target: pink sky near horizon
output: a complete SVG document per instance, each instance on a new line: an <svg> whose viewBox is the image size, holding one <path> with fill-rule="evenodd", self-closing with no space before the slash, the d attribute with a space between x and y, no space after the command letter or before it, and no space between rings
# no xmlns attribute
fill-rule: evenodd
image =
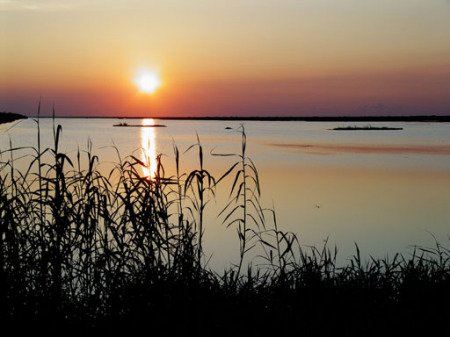
<svg viewBox="0 0 450 337"><path fill-rule="evenodd" d="M73 0L11 1L0 1L0 41L3 47L0 53L0 110L36 116L38 103L42 99L43 114L50 114L53 106L59 116L289 116L377 115L450 115L450 2L446 0L372 0L363 2L356 0L303 0L217 1L195 0L188 2L177 0L151 2L138 0ZM139 68L156 70L163 85L153 94L142 94L132 82Z"/></svg>

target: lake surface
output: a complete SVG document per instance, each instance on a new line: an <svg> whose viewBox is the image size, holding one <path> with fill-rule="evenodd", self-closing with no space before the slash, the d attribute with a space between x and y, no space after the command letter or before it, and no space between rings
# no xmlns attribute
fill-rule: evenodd
<svg viewBox="0 0 450 337"><path fill-rule="evenodd" d="M434 246L436 237L447 248L450 229L450 123L355 122L251 121L154 120L100 119L55 119L63 128L61 149L74 159L78 150L88 150L88 139L92 142L92 151L100 157L100 170L109 170L118 159L115 147L123 158L132 154L143 159L143 152L151 157L160 153L168 176L174 169L173 143L180 149L182 171L188 172L199 167L197 149L193 148L185 152L199 138L204 150L205 168L219 178L238 158L212 156L211 153L239 153L241 145L240 134L226 127L236 128L243 124L247 135L247 154L257 166L261 182L263 207L276 209L278 228L296 233L302 245L321 247L326 239L330 248L337 246L339 261L343 262L354 254L356 241L364 257L373 256L378 258L391 257L396 253L411 254L413 246ZM210 265L214 268L221 268L238 261L238 243L235 229L226 229L217 214L226 203L232 179L220 185L216 201L212 201L208 210L205 237L206 255L211 256ZM11 140L13 147L37 146L37 123L31 119L0 125L0 150L9 149ZM53 140L52 119L40 119L42 148L51 147ZM404 130L358 131L334 131L329 129L342 126L400 127ZM161 128L141 127L112 127L119 123L137 124L152 123L167 125Z"/></svg>

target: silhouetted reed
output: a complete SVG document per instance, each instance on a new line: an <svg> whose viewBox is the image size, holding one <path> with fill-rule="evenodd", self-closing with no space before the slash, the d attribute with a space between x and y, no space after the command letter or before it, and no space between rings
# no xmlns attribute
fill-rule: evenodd
<svg viewBox="0 0 450 337"><path fill-rule="evenodd" d="M154 332L163 331L167 334L183 333L189 335L262 335L274 329L279 333L295 333L302 336L317 336L334 333L350 336L387 335L450 330L441 324L450 312L450 251L437 242L435 248L416 248L409 259L397 253L392 260L372 258L363 262L358 245L355 254L344 267L336 264L337 249L331 250L326 243L321 249L301 247L295 234L281 231L273 210L261 208L259 177L256 167L246 153L246 134L243 125L236 130L241 138L241 151L237 154L214 154L239 158L217 181L204 167L201 140L186 150L199 149L199 168L189 173L181 173L179 149L174 145L176 173L167 177L159 156L155 177L144 177L140 168L148 165L134 156L122 158L118 150L116 166L106 175L98 170L99 159L93 152L90 140L86 151L79 151L74 159L61 152L59 146L63 131L60 125L54 125L54 148L41 149L39 117L37 122L37 148L28 149L11 147L0 152L0 278L1 316L16 330L24 323L34 324L35 329L70 328L72 332L93 330L114 332L145 328ZM203 213L215 191L228 181L231 199L219 214L227 227L236 227L239 243L239 261L221 273L209 269L204 261L203 236L206 227ZM254 266L250 251L257 248L264 263ZM16 161L25 157L29 164L25 170L16 169Z"/></svg>

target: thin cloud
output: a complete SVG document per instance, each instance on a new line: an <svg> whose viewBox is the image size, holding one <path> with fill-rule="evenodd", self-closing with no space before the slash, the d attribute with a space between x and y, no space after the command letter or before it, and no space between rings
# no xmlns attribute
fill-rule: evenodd
<svg viewBox="0 0 450 337"><path fill-rule="evenodd" d="M57 1L53 0L49 1L41 1L37 4L36 2L30 1L17 0L13 1L9 0L0 0L0 11L64 11L69 10L73 8L73 1Z"/></svg>
<svg viewBox="0 0 450 337"><path fill-rule="evenodd" d="M42 0L37 3L37 1L27 0L0 0L0 11L31 11L52 12L59 11L80 10L103 9L109 9L114 8L121 9L126 8L133 4L141 3L141 0L113 0L115 1L107 0Z"/></svg>
<svg viewBox="0 0 450 337"><path fill-rule="evenodd" d="M80 0L76 1L72 0L42 0L38 2L37 1L23 0L0 0L0 11L62 11L66 11L88 6L101 1L95 0L90 1Z"/></svg>

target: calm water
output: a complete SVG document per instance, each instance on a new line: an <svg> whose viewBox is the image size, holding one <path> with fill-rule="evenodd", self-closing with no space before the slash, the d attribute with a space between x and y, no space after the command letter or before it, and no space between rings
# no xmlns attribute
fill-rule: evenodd
<svg viewBox="0 0 450 337"><path fill-rule="evenodd" d="M262 203L264 207L272 207L276 210L278 224L281 229L296 232L303 245L321 246L328 237L329 247L337 246L341 262L355 253L354 242L358 244L364 256L384 257L398 252L410 254L414 245L434 246L433 234L443 245L449 246L450 220L450 123L369 123L373 126L385 126L404 127L399 131L333 131L328 129L338 126L368 125L368 123L288 122L244 122L247 138L247 153L253 160L259 171L262 188ZM148 155L164 154L163 163L169 173L173 168L173 143L182 151L182 169L187 172L198 167L198 157L194 149L184 153L189 146L196 143L198 134L205 153L205 168L219 177L234 161L233 157L213 157L209 153L236 153L240 151L240 135L225 128L240 126L238 121L152 121L158 124L166 124L166 128L117 128L112 125L119 123L137 124L151 121L107 119L56 119L63 128L61 149L75 158L78 149L86 150L89 138L94 152L100 157L100 169L108 170L118 158L113 147L118 149L122 157L132 154L142 157L143 147ZM216 214L225 204L229 186L223 185L208 211L208 222L205 235L207 254L212 255L210 265L219 268L237 260L238 246L235 230L224 228ZM36 146L37 128L33 118L21 122L0 125L0 145L2 150L9 148L10 138L14 147L25 146ZM41 119L42 147L51 147L53 138L52 119Z"/></svg>

